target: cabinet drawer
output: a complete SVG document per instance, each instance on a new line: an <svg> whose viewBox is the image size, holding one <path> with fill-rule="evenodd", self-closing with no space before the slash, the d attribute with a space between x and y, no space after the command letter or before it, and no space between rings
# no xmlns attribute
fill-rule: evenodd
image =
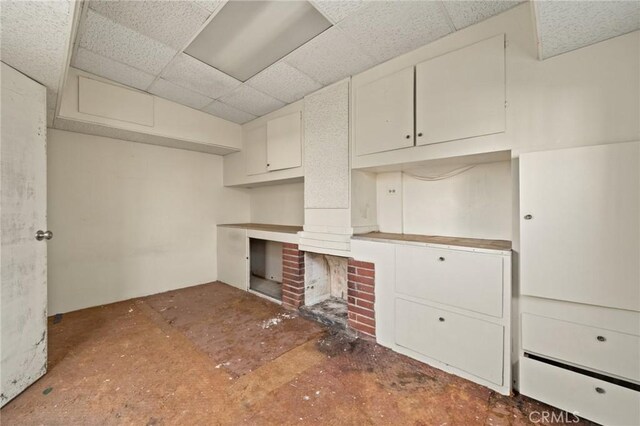
<svg viewBox="0 0 640 426"><path fill-rule="evenodd" d="M635 425L640 424L640 392L616 385L594 378L528 358L522 357L520 371L520 393L590 420L609 425Z"/></svg>
<svg viewBox="0 0 640 426"><path fill-rule="evenodd" d="M522 343L524 350L530 352L614 375L636 381L640 381L640 337L632 335L554 319L523 313L522 318Z"/></svg>
<svg viewBox="0 0 640 426"><path fill-rule="evenodd" d="M482 378L499 385L503 384L503 326L437 309L417 303L397 298L395 306L395 338L397 344Z"/></svg>
<svg viewBox="0 0 640 426"><path fill-rule="evenodd" d="M503 307L503 259L496 255L412 246L397 246L396 251L396 291L405 295L429 300L497 317L502 317Z"/></svg>

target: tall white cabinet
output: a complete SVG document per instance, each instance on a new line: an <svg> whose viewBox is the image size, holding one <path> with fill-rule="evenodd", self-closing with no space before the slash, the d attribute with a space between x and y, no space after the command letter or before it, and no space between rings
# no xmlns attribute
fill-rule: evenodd
<svg viewBox="0 0 640 426"><path fill-rule="evenodd" d="M607 424L640 424L640 141L524 154L520 158L520 214L521 250L520 274L521 304L520 391L524 394L597 422Z"/></svg>

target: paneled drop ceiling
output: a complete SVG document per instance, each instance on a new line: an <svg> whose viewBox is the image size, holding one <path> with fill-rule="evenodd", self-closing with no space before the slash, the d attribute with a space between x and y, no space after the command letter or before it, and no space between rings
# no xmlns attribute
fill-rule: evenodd
<svg viewBox="0 0 640 426"><path fill-rule="evenodd" d="M319 0L310 2L333 24L330 28L246 81L242 82L188 55L184 51L210 20L226 3L222 1L134 1L88 0L83 11L71 65L85 71L156 95L234 122L243 123L293 102L322 87L359 72L472 24L509 9L522 1L474 1L456 2L424 1L401 1Z"/></svg>
<svg viewBox="0 0 640 426"><path fill-rule="evenodd" d="M519 0L452 1L420 0L414 1L312 0L311 4L331 22L331 27L245 82L240 81L184 53L185 49L225 4L225 0L135 0L87 0L83 4L71 62L74 67L237 123L244 123L299 99L315 90L505 11L523 1ZM54 111L58 90L67 65L74 4L71 0L47 1L1 0L0 4L2 61L47 86L49 116ZM534 6L541 60L610 38L640 29L640 2L636 0L624 1L535 1Z"/></svg>
<svg viewBox="0 0 640 426"><path fill-rule="evenodd" d="M540 58L545 59L640 29L640 1L636 0L626 1L574 1L534 1L535 6Z"/></svg>
<svg viewBox="0 0 640 426"><path fill-rule="evenodd" d="M70 0L50 1L36 1L0 0L0 42L1 46L0 60L47 87L47 114L50 121L53 117L59 90L63 80L63 75L66 69L70 44L70 35L73 22L74 3Z"/></svg>

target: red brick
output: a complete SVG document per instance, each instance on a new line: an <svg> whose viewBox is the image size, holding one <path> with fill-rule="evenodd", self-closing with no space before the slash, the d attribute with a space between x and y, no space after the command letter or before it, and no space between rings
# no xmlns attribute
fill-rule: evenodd
<svg viewBox="0 0 640 426"><path fill-rule="evenodd" d="M368 301L363 300L361 299L357 299L356 301L357 303L356 304L357 306L372 310L373 312L374 308L374 304Z"/></svg>
<svg viewBox="0 0 640 426"><path fill-rule="evenodd" d="M300 262L297 262L286 259L283 259L282 265L284 266L282 267L287 267L292 268L296 270L299 270L301 265Z"/></svg>
<svg viewBox="0 0 640 426"><path fill-rule="evenodd" d="M348 308L349 311L352 312L371 318L374 318L374 312L368 309L367 309L353 305L350 305Z"/></svg>
<svg viewBox="0 0 640 426"><path fill-rule="evenodd" d="M298 274L287 273L283 273L283 279L288 279L294 281L298 281L304 277Z"/></svg>
<svg viewBox="0 0 640 426"><path fill-rule="evenodd" d="M299 274L299 268L295 268L286 266L283 265L283 273L298 274Z"/></svg>
<svg viewBox="0 0 640 426"><path fill-rule="evenodd" d="M376 297L372 294L367 292L362 292L354 290L350 290L352 291L348 291L348 295L349 299L354 298L362 299L369 302L374 302Z"/></svg>
<svg viewBox="0 0 640 426"><path fill-rule="evenodd" d="M375 336L375 328L373 327L358 323L354 323L353 328L363 333L371 336Z"/></svg>
<svg viewBox="0 0 640 426"><path fill-rule="evenodd" d="M283 243L283 247L286 248L298 249L298 245L297 244L289 243Z"/></svg>
<svg viewBox="0 0 640 426"><path fill-rule="evenodd" d="M348 274L348 280L353 282L365 284L372 286L374 285L374 280L373 278L356 275L352 274Z"/></svg>
<svg viewBox="0 0 640 426"><path fill-rule="evenodd" d="M355 274L356 272L356 268L352 266L348 266L348 273L352 273Z"/></svg>
<svg viewBox="0 0 640 426"><path fill-rule="evenodd" d="M372 278L375 277L375 273L374 270L365 269L361 268L357 268L357 275L361 276L372 277Z"/></svg>
<svg viewBox="0 0 640 426"><path fill-rule="evenodd" d="M375 328L375 320L370 318L365 317L360 315L357 315L357 317L356 322Z"/></svg>
<svg viewBox="0 0 640 426"><path fill-rule="evenodd" d="M360 261L350 259L349 261L349 265L373 270L375 267L373 263Z"/></svg>
<svg viewBox="0 0 640 426"><path fill-rule="evenodd" d="M374 286L361 283L356 283L356 290L360 292L365 292L371 294L375 294Z"/></svg>

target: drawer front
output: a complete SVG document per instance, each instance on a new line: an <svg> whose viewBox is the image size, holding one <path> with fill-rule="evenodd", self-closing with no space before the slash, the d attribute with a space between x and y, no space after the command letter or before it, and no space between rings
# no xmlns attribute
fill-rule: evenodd
<svg viewBox="0 0 640 426"><path fill-rule="evenodd" d="M522 344L524 350L541 355L632 380L640 381L640 337L579 324L523 313L522 318Z"/></svg>
<svg viewBox="0 0 640 426"><path fill-rule="evenodd" d="M397 298L395 309L395 338L397 344L499 385L503 384L503 327L498 325Z"/></svg>
<svg viewBox="0 0 640 426"><path fill-rule="evenodd" d="M640 425L640 392L625 388L587 376L527 358L521 358L520 375L520 392L523 394L579 416L602 424L613 425Z"/></svg>
<svg viewBox="0 0 640 426"><path fill-rule="evenodd" d="M396 251L396 291L401 294L433 301L496 317L502 317L503 307L503 259L496 255L412 246L397 246Z"/></svg>

